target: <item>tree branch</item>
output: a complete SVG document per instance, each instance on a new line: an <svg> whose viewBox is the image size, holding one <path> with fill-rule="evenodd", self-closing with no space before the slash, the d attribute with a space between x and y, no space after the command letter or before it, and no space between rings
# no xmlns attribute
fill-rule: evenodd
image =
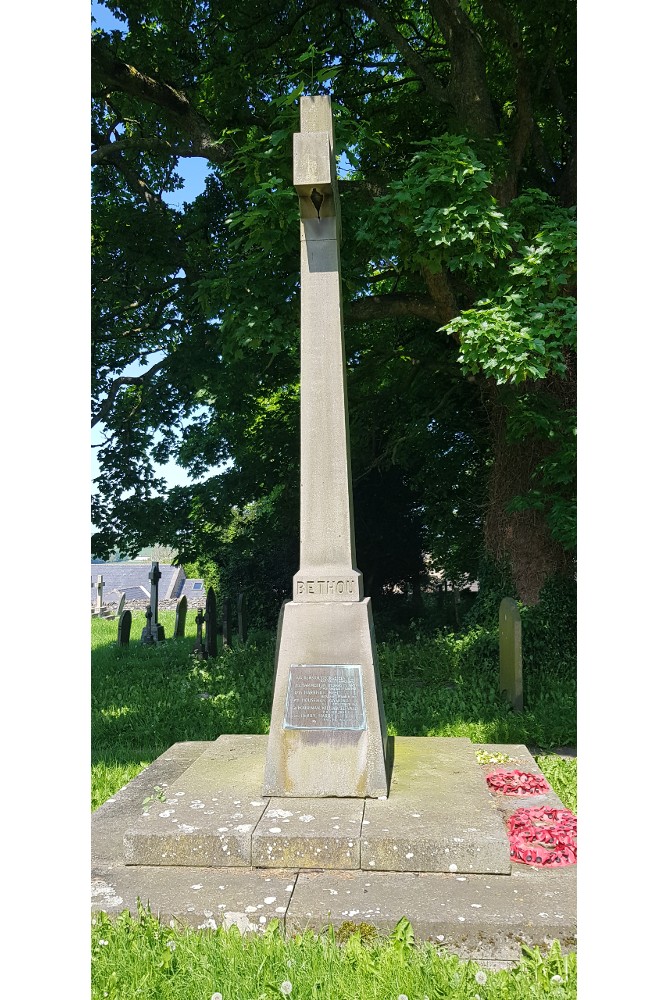
<svg viewBox="0 0 667 1000"><path fill-rule="evenodd" d="M158 362L145 372L137 376L121 376L115 379L111 384L107 397L103 400L98 409L91 422L91 428L94 428L99 422L104 421L110 411L116 396L120 389L126 385L144 385L148 383L153 375L170 361L171 356L169 355Z"/></svg>
<svg viewBox="0 0 667 1000"><path fill-rule="evenodd" d="M423 83L426 89L438 103L447 103L449 99L448 92L439 79L432 73L418 53L414 50L407 39L401 34L382 8L371 0L362 0L359 5L377 24L383 33L396 47L403 57L408 66Z"/></svg>
<svg viewBox="0 0 667 1000"><path fill-rule="evenodd" d="M438 306L428 297L404 293L390 293L378 296L370 295L359 298L348 304L345 310L345 321L352 324L369 321L400 317L413 316L437 323L441 322Z"/></svg>
<svg viewBox="0 0 667 1000"><path fill-rule="evenodd" d="M184 93L145 74L136 68L124 62L113 54L103 36L94 36L92 42L92 70L93 82L140 99L161 108L167 118L193 143L189 155L203 156L213 162L226 163L234 153L232 145L212 138L210 123L192 105ZM186 155L180 151L178 155Z"/></svg>

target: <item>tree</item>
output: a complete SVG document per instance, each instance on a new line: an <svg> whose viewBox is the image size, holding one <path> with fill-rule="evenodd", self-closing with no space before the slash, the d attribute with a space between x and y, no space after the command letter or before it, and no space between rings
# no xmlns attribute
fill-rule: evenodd
<svg viewBox="0 0 667 1000"><path fill-rule="evenodd" d="M402 524L389 549L404 580L418 573L422 551L459 570L472 566L476 538L497 563L507 563L519 597L534 604L546 580L558 572L573 573L574 515L574 3L522 0L262 1L222 14L199 0L106 4L127 25L127 32L93 31L93 419L106 427L95 503L96 552L160 542L176 546L184 559L207 553L258 505L278 530L293 502L298 458L298 205L291 184L291 134L297 129L299 94L334 91L343 219L343 283L360 564L377 586L396 582L385 553L390 543L386 523ZM169 208L164 196L181 185L177 164L184 157L205 157L212 168L204 193L181 211ZM195 475L220 462L232 463L224 475L166 494L151 468L172 454ZM149 367L142 374L126 374L132 361ZM373 566L363 566L361 544Z"/></svg>

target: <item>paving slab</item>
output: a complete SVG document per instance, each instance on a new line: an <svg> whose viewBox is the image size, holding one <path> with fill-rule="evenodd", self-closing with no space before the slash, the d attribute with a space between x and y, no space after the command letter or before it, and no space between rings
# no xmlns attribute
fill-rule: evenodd
<svg viewBox="0 0 667 1000"><path fill-rule="evenodd" d="M251 841L253 830L269 802L258 793L262 784L266 736L220 736L168 787L163 801L154 802L124 834L124 862L131 865L178 865L202 867L242 867L251 865Z"/></svg>
<svg viewBox="0 0 667 1000"><path fill-rule="evenodd" d="M470 740L466 738L395 737L393 771L388 800L366 800L361 843L361 869L383 871L490 873L510 875L509 843L501 813L487 785Z"/></svg>
<svg viewBox="0 0 667 1000"><path fill-rule="evenodd" d="M522 944L548 946L557 938L565 950L570 950L576 945L576 875L573 867L556 870L539 869L523 865L512 865L511 877L441 873L352 872L344 873L300 873L287 911L286 932L294 935L308 929L319 931L330 925L338 928L344 923L369 923L381 933L390 933L404 915L410 920L417 938L432 941L464 959L509 966L520 959Z"/></svg>
<svg viewBox="0 0 667 1000"><path fill-rule="evenodd" d="M189 741L174 744L136 777L95 810L91 819L91 855L93 864L102 864L108 860L114 864L122 862L124 833L141 812L144 799L155 793L155 786L165 790L213 743L208 741Z"/></svg>
<svg viewBox="0 0 667 1000"><path fill-rule="evenodd" d="M94 871L91 886L91 908L94 913L102 910L112 916L127 910L137 916L136 898L164 923L172 921L192 927L213 929L235 925L243 932L262 932L271 920L277 919L283 924L296 880L295 871L221 868L118 866Z"/></svg>
<svg viewBox="0 0 667 1000"><path fill-rule="evenodd" d="M312 799L273 797L254 831L252 841L252 864L261 867L294 867L304 869L358 869L360 865L360 841L364 808L364 799Z"/></svg>

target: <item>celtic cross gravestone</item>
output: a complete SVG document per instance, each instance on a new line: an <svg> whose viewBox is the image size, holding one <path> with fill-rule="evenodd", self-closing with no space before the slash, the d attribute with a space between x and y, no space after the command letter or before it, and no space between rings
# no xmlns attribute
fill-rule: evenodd
<svg viewBox="0 0 667 1000"><path fill-rule="evenodd" d="M329 96L300 98L301 132L294 134L294 184L299 198L301 263L301 435L300 564L293 581L293 599L284 603L279 620L273 702L264 784L265 795L375 797L387 795L386 730L370 600L363 595L363 577L356 566L346 388L346 361L343 332L340 275L340 213L335 168L333 122Z"/></svg>

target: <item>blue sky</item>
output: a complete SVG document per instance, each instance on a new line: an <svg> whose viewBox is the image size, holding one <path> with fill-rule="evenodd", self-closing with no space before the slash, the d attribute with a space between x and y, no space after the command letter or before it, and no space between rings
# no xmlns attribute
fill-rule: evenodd
<svg viewBox="0 0 667 1000"><path fill-rule="evenodd" d="M184 187L180 190L167 195L164 200L173 208L180 208L184 201L191 201L204 190L206 177L209 172L208 161L200 157L180 158L178 170L184 181ZM171 461L165 465L156 467L156 471L165 478L168 488L177 485L186 485L192 481L186 471ZM104 7L97 3L92 3L92 12L97 26L108 30L114 28L123 29L123 22L118 20ZM136 362L129 366L122 374L137 375L151 366L159 358L159 354L154 354L144 365ZM95 479L99 474L99 466L97 460L97 448L91 447L91 479ZM104 428L98 424L92 431L91 445L98 445L104 438ZM211 469L209 475L220 470Z"/></svg>

